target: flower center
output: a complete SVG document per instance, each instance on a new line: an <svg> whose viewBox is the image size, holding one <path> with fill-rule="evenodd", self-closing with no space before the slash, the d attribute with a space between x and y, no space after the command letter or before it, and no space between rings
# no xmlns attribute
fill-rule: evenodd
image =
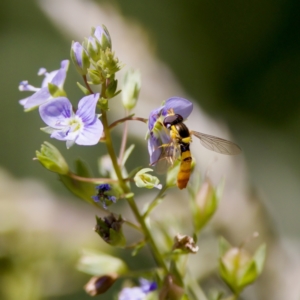
<svg viewBox="0 0 300 300"><path fill-rule="evenodd" d="M68 135L74 133L72 134L76 133L76 135L83 129L84 125L81 118L77 116L70 117L67 123L68 128L69 127L68 131Z"/></svg>

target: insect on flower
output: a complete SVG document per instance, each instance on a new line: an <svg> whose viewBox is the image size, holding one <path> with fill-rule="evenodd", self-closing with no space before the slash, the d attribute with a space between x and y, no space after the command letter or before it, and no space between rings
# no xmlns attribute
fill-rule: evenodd
<svg viewBox="0 0 300 300"><path fill-rule="evenodd" d="M150 137L148 146L151 157L151 165L155 165L155 168L158 173L164 173L179 157L181 160L180 169L177 176L177 185L179 189L186 188L190 177L192 160L190 149L190 144L192 141L192 136L197 137L205 148L222 154L231 155L239 154L241 151L240 147L234 143L224 139L210 135L195 131L189 130L183 121L191 112L193 107L191 102L182 98L171 98L166 101L165 105L150 114L149 123Z"/></svg>

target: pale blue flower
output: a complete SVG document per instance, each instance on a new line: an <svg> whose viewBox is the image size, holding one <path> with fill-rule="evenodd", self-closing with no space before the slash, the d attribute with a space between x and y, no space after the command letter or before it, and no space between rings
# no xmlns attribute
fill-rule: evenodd
<svg viewBox="0 0 300 300"><path fill-rule="evenodd" d="M148 145L148 150L150 157L150 164L156 165L155 164L161 155L162 149L158 148L163 144L170 144L171 140L169 132L163 125L163 120L167 115L169 110L173 110L174 113L181 115L185 120L189 116L193 109L193 104L189 101L183 98L177 97L172 97L167 100L164 105L152 111L149 116L148 123L149 134Z"/></svg>
<svg viewBox="0 0 300 300"><path fill-rule="evenodd" d="M49 82L50 83L56 86L62 90L66 76L67 71L69 66L69 60L63 60L61 63L61 68L48 73L45 68L41 68L38 73L39 76L44 75L45 77L40 88L35 87L29 84L28 85L28 81L22 81L19 86L19 91L31 91L35 93L30 96L19 101L19 103L23 106L25 110L30 110L48 101L54 97L50 94L48 87Z"/></svg>
<svg viewBox="0 0 300 300"><path fill-rule="evenodd" d="M119 295L119 296L118 300L141 300L145 299L146 295L151 292L157 289L157 285L156 282L152 282L142 278L142 279L138 280L140 281L140 286L138 287L124 288Z"/></svg>
<svg viewBox="0 0 300 300"><path fill-rule="evenodd" d="M60 140L67 142L67 149L75 143L79 145L94 145L98 143L103 133L103 126L101 122L98 118L99 117L95 112L96 105L99 98L99 93L83 97L79 102L78 109L75 114L73 111L72 105L68 99L64 97L55 98L51 101L44 104L39 107L41 119L49 126L41 129L44 131L51 134L51 137Z"/></svg>

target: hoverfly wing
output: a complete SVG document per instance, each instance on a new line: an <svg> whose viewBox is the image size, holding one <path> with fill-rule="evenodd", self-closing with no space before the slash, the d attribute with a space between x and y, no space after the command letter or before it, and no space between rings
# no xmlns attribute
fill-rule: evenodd
<svg viewBox="0 0 300 300"><path fill-rule="evenodd" d="M161 151L161 153L157 161L153 163L155 172L159 174L163 174L166 173L169 168L173 165L179 154L179 152L177 148L172 144L173 145L164 146L157 149L154 151Z"/></svg>
<svg viewBox="0 0 300 300"><path fill-rule="evenodd" d="M228 155L235 155L240 153L241 151L240 147L234 143L224 139L214 136L194 131L189 132L198 138L199 138L202 145L206 148L215 152Z"/></svg>

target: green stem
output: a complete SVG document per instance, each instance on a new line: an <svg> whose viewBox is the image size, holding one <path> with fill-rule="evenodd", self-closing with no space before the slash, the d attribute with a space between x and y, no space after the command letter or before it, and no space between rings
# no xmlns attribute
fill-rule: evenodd
<svg viewBox="0 0 300 300"><path fill-rule="evenodd" d="M127 197L127 201L130 207L141 227L148 242L152 250L152 253L158 265L163 268L166 273L169 271L162 256L158 249L152 236L146 224L144 219L140 213L136 204L133 197ZM109 154L112 161L113 166L121 187L126 195L130 192L130 188L126 184L122 176L121 170L119 165L117 159L113 146L108 125L107 114L106 116L106 111L102 110L102 121L104 129L106 140L107 149Z"/></svg>

